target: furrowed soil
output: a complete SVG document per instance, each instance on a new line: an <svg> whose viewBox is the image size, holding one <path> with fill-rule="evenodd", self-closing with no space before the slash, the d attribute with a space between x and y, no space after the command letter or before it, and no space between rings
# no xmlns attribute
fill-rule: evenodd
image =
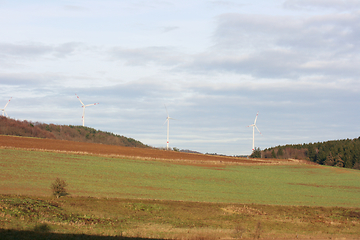
<svg viewBox="0 0 360 240"><path fill-rule="evenodd" d="M64 140L45 139L0 135L0 147L17 148L38 150L53 151L67 152L83 154L90 154L108 156L115 156L131 158L135 158L157 160L165 160L178 161L182 164L188 164L192 165L203 164L208 164L211 166L214 164L310 164L314 165L314 163L305 160L273 159L252 159L233 157L214 155L187 153L172 151L168 151L156 149L147 149L131 147L127 147L90 143L68 141Z"/></svg>

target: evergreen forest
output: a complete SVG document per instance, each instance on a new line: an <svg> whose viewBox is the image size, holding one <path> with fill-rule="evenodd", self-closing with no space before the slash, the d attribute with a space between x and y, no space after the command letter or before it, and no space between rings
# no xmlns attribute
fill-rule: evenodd
<svg viewBox="0 0 360 240"><path fill-rule="evenodd" d="M274 147L265 149L262 151L258 148L252 153L251 157L271 158L286 159L290 158L295 159L307 160L323 165L333 166L357 169L360 169L360 137L353 139L335 140L323 142L288 145Z"/></svg>

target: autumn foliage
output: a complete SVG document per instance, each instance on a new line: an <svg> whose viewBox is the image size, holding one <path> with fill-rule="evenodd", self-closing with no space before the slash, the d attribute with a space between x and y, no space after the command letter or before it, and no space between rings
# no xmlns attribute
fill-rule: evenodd
<svg viewBox="0 0 360 240"><path fill-rule="evenodd" d="M9 135L18 136L33 137L74 141L80 142L99 143L113 145L145 148L150 147L132 138L122 136L107 132L102 131L87 127L80 126L48 124L36 122L32 122L16 120L4 117L0 117L0 135Z"/></svg>

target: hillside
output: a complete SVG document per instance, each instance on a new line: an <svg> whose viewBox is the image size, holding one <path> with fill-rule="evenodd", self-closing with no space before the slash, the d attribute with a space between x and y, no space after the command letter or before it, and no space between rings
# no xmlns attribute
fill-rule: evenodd
<svg viewBox="0 0 360 240"><path fill-rule="evenodd" d="M233 165L245 164L248 165L303 165L314 164L308 161L281 159L251 159L235 157L231 157L216 155L211 155L188 153L177 151L168 151L152 148L138 148L91 143L67 141L65 140L50 139L32 138L9 136L0 135L0 148L32 149L33 150L76 153L105 156L117 156L131 158L142 159L165 160L180 163L183 165L199 165L209 167L217 167L228 164Z"/></svg>
<svg viewBox="0 0 360 240"><path fill-rule="evenodd" d="M65 140L74 141L78 142L97 143L122 146L133 147L147 148L150 147L132 138L129 138L111 133L102 131L87 127L80 126L48 124L36 122L22 121L12 119L0 116L0 135L7 135L44 138L50 139Z"/></svg>
<svg viewBox="0 0 360 240"><path fill-rule="evenodd" d="M264 149L260 154L259 149L255 150L261 157L266 158L289 159L289 158L307 160L323 165L342 167L347 168L360 169L360 136L359 138L351 139L337 140L322 142L292 145L279 146L266 149Z"/></svg>

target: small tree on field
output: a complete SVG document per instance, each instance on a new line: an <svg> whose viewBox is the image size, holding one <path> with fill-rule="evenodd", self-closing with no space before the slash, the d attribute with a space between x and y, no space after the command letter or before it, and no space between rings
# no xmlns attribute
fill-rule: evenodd
<svg viewBox="0 0 360 240"><path fill-rule="evenodd" d="M65 188L67 186L67 182L66 184L65 180L58 178L56 178L54 182L51 184L51 188L53 195L57 197L58 198L62 196L64 196L68 195Z"/></svg>

